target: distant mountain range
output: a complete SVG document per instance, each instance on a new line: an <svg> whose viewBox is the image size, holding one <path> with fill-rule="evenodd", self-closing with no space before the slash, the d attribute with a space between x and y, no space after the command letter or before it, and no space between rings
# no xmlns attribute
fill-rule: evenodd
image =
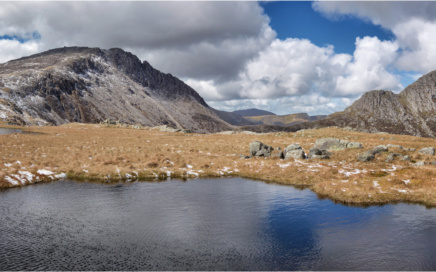
<svg viewBox="0 0 436 272"><path fill-rule="evenodd" d="M321 120L292 124L286 127L269 125L251 126L245 126L241 128L258 132L273 131L297 131L302 129L328 127L329 126L349 127L360 131L373 133L380 132L386 132L394 134L402 134L436 138L436 70L421 77L398 94L393 93L392 91L380 90L371 91L364 94L350 106L341 112L334 113Z"/></svg>
<svg viewBox="0 0 436 272"><path fill-rule="evenodd" d="M386 132L436 138L436 70L422 77L398 94L385 90L369 91L343 111L326 116L310 116L305 113L292 114L280 116L270 112L257 109L251 109L228 112L216 110L209 106L197 92L176 77L156 70L146 61L142 62L134 55L117 48L106 50L97 48L75 47L65 47L0 64L0 118L10 124L35 125L49 124L58 125L70 122L96 123L109 119L131 124L140 124L148 126L167 125L175 128L186 129L202 133L239 129L258 131L296 131L301 129L331 126L349 127L366 132Z"/></svg>
<svg viewBox="0 0 436 272"><path fill-rule="evenodd" d="M248 117L257 116L271 115L275 115L274 113L267 111L254 108L250 108L252 109L239 110L233 111L233 113L238 114L244 117L250 116Z"/></svg>
<svg viewBox="0 0 436 272"><path fill-rule="evenodd" d="M326 115L309 116L307 113L296 113L298 114L280 115L272 115L250 116L245 116L244 118L254 124L272 125L279 126L287 126L298 123L303 122L307 122L316 120L320 120L327 117Z"/></svg>

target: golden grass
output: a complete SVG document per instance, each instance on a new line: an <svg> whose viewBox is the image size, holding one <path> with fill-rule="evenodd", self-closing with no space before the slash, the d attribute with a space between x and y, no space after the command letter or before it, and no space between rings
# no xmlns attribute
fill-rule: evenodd
<svg viewBox="0 0 436 272"><path fill-rule="evenodd" d="M345 203L373 204L401 201L408 201L436 207L436 167L431 165L412 167L410 162L400 161L398 157L391 163L384 162L389 153L378 154L375 161L364 163L355 160L358 155L380 144L396 144L408 148L417 148L415 152L393 149L392 152L410 156L415 161L435 161L434 156L419 154L418 149L429 146L436 146L436 140L411 136L370 134L344 130L337 128L328 128L300 131L296 133L274 133L262 135L233 134L235 135L170 133L146 129L123 128L101 125L68 124L61 126L30 127L25 129L40 134L22 134L0 135L0 187L14 187L7 179L14 178L24 171L37 175L35 180L50 181L53 176L45 176L36 172L42 169L58 173L66 173L70 178L91 180L110 181L145 179L165 179L169 176L179 178L237 176L285 184L308 186L321 196ZM257 140L269 145L283 148L293 143L299 143L307 153L317 139L325 137L331 137L361 142L365 148L340 151L334 151L331 160L281 160L275 157L243 159L238 155L248 155L248 147L251 142Z"/></svg>

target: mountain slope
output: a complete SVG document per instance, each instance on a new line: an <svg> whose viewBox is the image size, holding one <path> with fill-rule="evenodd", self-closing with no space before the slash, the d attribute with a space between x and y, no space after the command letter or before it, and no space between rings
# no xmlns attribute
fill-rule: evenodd
<svg viewBox="0 0 436 272"><path fill-rule="evenodd" d="M109 119L113 119L126 123L153 126L165 124L177 128L184 128L199 132L211 132L230 129L231 126L219 118L212 108L189 86L170 74L165 74L155 69L147 61L142 62L134 55L119 49L104 50L97 48L70 47L56 49L5 63L0 65L0 118L10 123L27 124L51 124L58 125L70 122L94 123Z"/></svg>
<svg viewBox="0 0 436 272"><path fill-rule="evenodd" d="M244 118L251 122L255 124L271 125L282 126L288 126L297 123L301 122L305 122L322 119L326 117L321 115L315 116L310 116L306 113L295 113L297 114L281 115L273 115L251 116L245 116Z"/></svg>
<svg viewBox="0 0 436 272"><path fill-rule="evenodd" d="M250 108L252 109L239 110L235 111L232 112L238 114L244 117L249 116L256 116L271 115L275 115L274 113L267 111L254 108Z"/></svg>
<svg viewBox="0 0 436 272"><path fill-rule="evenodd" d="M394 134L402 134L426 137L436 138L436 70L421 77L398 94L388 91L381 90L371 91L364 94L350 106L342 112L333 113L324 119L310 122L302 122L285 127L264 125L260 126L248 126L241 128L258 132L277 131L286 131L291 132L303 129L328 127L329 126L350 127L363 132L386 132Z"/></svg>

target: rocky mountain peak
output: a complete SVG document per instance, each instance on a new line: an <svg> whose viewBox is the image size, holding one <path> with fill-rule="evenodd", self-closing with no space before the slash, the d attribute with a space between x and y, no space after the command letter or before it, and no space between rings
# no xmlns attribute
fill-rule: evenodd
<svg viewBox="0 0 436 272"><path fill-rule="evenodd" d="M62 124L68 122L98 122L107 119L112 119L127 123L137 123L145 125L167 125L201 132L229 129L229 125L219 118L198 93L182 81L170 74L163 73L154 68L146 61L142 62L132 53L116 48L106 50L97 48L75 47L65 47L52 50L5 63L0 65L0 118L9 120L13 117L16 122L25 124L42 123Z"/></svg>

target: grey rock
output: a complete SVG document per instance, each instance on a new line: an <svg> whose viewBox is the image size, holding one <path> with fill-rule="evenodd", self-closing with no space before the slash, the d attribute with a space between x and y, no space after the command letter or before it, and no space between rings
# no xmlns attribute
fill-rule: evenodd
<svg viewBox="0 0 436 272"><path fill-rule="evenodd" d="M409 156L407 155L404 156L400 159L403 161L409 161L410 163L411 160Z"/></svg>
<svg viewBox="0 0 436 272"><path fill-rule="evenodd" d="M370 152L365 152L364 154L357 157L357 160L362 162L366 162L374 160L375 158L374 154L373 154Z"/></svg>
<svg viewBox="0 0 436 272"><path fill-rule="evenodd" d="M434 166L436 166L436 161L432 161L430 164Z"/></svg>
<svg viewBox="0 0 436 272"><path fill-rule="evenodd" d="M424 166L425 164L425 162L424 161L421 161L417 162L411 165L416 166Z"/></svg>
<svg viewBox="0 0 436 272"><path fill-rule="evenodd" d="M306 157L304 151L301 149L296 149L288 151L285 154L285 160L292 158L297 159L305 159Z"/></svg>
<svg viewBox="0 0 436 272"><path fill-rule="evenodd" d="M302 147L298 144L292 144L290 145L285 148L285 152L288 152L294 150L302 150Z"/></svg>
<svg viewBox="0 0 436 272"><path fill-rule="evenodd" d="M271 156L271 151L274 150L271 146L266 145L258 141L256 141L251 143L250 142L249 151L250 157L259 156L263 156L267 157Z"/></svg>
<svg viewBox="0 0 436 272"><path fill-rule="evenodd" d="M280 152L278 152L274 155L281 159L284 159L285 157L284 152L280 150L278 151Z"/></svg>
<svg viewBox="0 0 436 272"><path fill-rule="evenodd" d="M394 161L394 156L392 155L388 155L388 156L385 161L386 162L390 162Z"/></svg>
<svg viewBox="0 0 436 272"><path fill-rule="evenodd" d="M380 145L371 150L372 154L374 155L378 154L382 152L387 152L389 150L387 146L383 145Z"/></svg>
<svg viewBox="0 0 436 272"><path fill-rule="evenodd" d="M404 148L400 145L387 144L386 146L389 148L387 149L396 148L403 150Z"/></svg>
<svg viewBox="0 0 436 272"><path fill-rule="evenodd" d="M430 155L435 155L435 148L431 147L425 147L427 148L423 148L419 150L419 153Z"/></svg>
<svg viewBox="0 0 436 272"><path fill-rule="evenodd" d="M316 141L313 147L321 150L341 150L346 149L348 144L349 144L349 141L337 139L335 138L321 138Z"/></svg>
<svg viewBox="0 0 436 272"><path fill-rule="evenodd" d="M363 148L363 145L361 143L357 142L350 142L347 144L347 148L350 149L359 149Z"/></svg>
<svg viewBox="0 0 436 272"><path fill-rule="evenodd" d="M308 158L311 159L330 159L331 154L332 156L331 152L330 152L326 150L322 150L315 148L311 148L309 152Z"/></svg>

